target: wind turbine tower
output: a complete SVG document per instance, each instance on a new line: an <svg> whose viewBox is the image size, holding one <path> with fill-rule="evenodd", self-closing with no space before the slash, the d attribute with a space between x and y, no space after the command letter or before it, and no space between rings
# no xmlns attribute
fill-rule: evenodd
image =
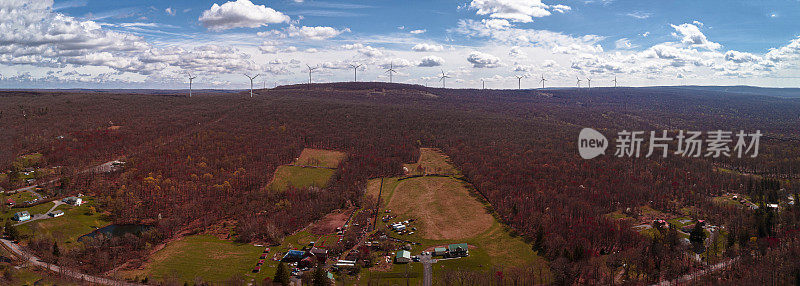
<svg viewBox="0 0 800 286"><path fill-rule="evenodd" d="M516 76L516 77L518 80L518 90L522 89L521 88L521 79L525 77L523 76Z"/></svg>
<svg viewBox="0 0 800 286"><path fill-rule="evenodd" d="M576 76L577 82L577 87L580 88L580 83L582 80Z"/></svg>
<svg viewBox="0 0 800 286"><path fill-rule="evenodd" d="M313 71L319 68L317 67L313 67L313 68L307 64L306 63L309 73L309 82L307 83L311 84L312 82L312 78L311 76Z"/></svg>
<svg viewBox="0 0 800 286"><path fill-rule="evenodd" d="M257 75L253 76L252 77L246 74L243 74L250 79L250 96L252 99L253 95L253 83L254 79L258 77L261 74L255 74Z"/></svg>
<svg viewBox="0 0 800 286"><path fill-rule="evenodd" d="M591 88L591 83L592 79L587 77L588 87L589 88Z"/></svg>
<svg viewBox="0 0 800 286"><path fill-rule="evenodd" d="M481 79L482 85L482 89L485 89L485 80L483 79Z"/></svg>
<svg viewBox="0 0 800 286"><path fill-rule="evenodd" d="M447 76L443 70L442 71L442 76L440 77L440 81L442 81L443 87L444 88L446 88L446 78L450 78L450 76Z"/></svg>
<svg viewBox="0 0 800 286"><path fill-rule="evenodd" d="M618 87L617 86L617 77L615 76L613 81L614 83L614 88Z"/></svg>
<svg viewBox="0 0 800 286"><path fill-rule="evenodd" d="M354 82L357 82L357 72L358 68L362 67L364 65L362 64L357 64L359 65L354 64L350 64L350 67L354 69Z"/></svg>
<svg viewBox="0 0 800 286"><path fill-rule="evenodd" d="M546 80L543 75L544 74L542 74L540 82L542 83L542 89L546 88L545 87L545 84Z"/></svg>
<svg viewBox="0 0 800 286"><path fill-rule="evenodd" d="M192 83L196 76L192 76L190 72L189 74L187 71L189 82L189 98L193 97L192 96Z"/></svg>
<svg viewBox="0 0 800 286"><path fill-rule="evenodd" d="M390 81L388 82L392 83L393 81L393 73L397 73L393 68L393 63L390 63L390 68L386 71L389 75Z"/></svg>

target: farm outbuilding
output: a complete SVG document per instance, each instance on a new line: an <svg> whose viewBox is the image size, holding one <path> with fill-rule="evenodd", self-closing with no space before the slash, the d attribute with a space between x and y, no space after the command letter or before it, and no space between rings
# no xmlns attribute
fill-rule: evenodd
<svg viewBox="0 0 800 286"><path fill-rule="evenodd" d="M56 210L47 214L52 217L59 217L65 214L64 213L62 210Z"/></svg>
<svg viewBox="0 0 800 286"><path fill-rule="evenodd" d="M395 258L395 263L407 263L411 262L411 255L409 251L403 250L401 250L397 252Z"/></svg>
<svg viewBox="0 0 800 286"><path fill-rule="evenodd" d="M447 254L447 248L441 247L436 247L438 248L434 248L433 256L443 256Z"/></svg>

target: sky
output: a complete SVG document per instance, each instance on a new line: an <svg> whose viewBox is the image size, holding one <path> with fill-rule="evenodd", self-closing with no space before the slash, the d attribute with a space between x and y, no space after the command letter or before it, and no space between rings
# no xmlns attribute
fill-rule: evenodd
<svg viewBox="0 0 800 286"><path fill-rule="evenodd" d="M586 87L590 79L593 86L613 86L615 77L620 86L686 85L745 85L779 87L799 87L800 79L800 0L769 1L707 0L585 0L581 1L531 0L354 0L350 1L282 0L179 0L173 1L91 0L0 0L0 88L132 88L185 89L192 74L194 88L235 89L250 88L249 75L260 75L253 82L259 88L308 82L308 67L313 67L312 82L353 81L355 65L359 81L389 81L388 67L395 69L392 81L442 87L441 74L447 74L447 88L516 88L520 76L522 88L539 88L544 76L546 87Z"/></svg>

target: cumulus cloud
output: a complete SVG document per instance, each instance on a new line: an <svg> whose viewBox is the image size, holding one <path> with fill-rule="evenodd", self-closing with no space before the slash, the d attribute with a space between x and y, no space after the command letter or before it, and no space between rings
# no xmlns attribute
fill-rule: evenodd
<svg viewBox="0 0 800 286"><path fill-rule="evenodd" d="M433 67L440 66L444 64L444 59L441 58L436 56L427 56L423 58L417 66L422 67Z"/></svg>
<svg viewBox="0 0 800 286"><path fill-rule="evenodd" d="M318 40L323 40L335 37L345 32L350 32L349 28L338 30L332 27L319 26L315 27L301 26L303 27L290 26L288 29L288 35L291 37L297 37L305 39Z"/></svg>
<svg viewBox="0 0 800 286"><path fill-rule="evenodd" d="M176 13L176 12L173 8L169 7L165 9L165 13L167 13L169 15L175 15Z"/></svg>
<svg viewBox="0 0 800 286"><path fill-rule="evenodd" d="M501 66L499 58L493 55L481 52L475 51L468 56L467 61L471 63L474 68L495 68Z"/></svg>
<svg viewBox="0 0 800 286"><path fill-rule="evenodd" d="M521 22L525 23L532 22L534 17L543 17L551 15L550 9L561 13L571 10L571 7L564 5L555 5L551 6L543 3L539 0L472 0L468 7L472 9L476 9L478 15L487 15L492 18L505 19L515 22Z"/></svg>
<svg viewBox="0 0 800 286"><path fill-rule="evenodd" d="M419 52L436 52L443 51L444 47L441 45L433 44L421 43L412 47L412 51Z"/></svg>
<svg viewBox="0 0 800 286"><path fill-rule="evenodd" d="M426 30L424 29L416 29L418 30L413 30L408 33L415 34L421 34L426 32Z"/></svg>
<svg viewBox="0 0 800 286"><path fill-rule="evenodd" d="M203 12L199 19L202 24L210 30L215 31L221 31L236 28L255 28L272 24L290 22L290 17L282 13L264 5L255 5L249 0L228 1L221 5L213 4L211 8Z"/></svg>
<svg viewBox="0 0 800 286"><path fill-rule="evenodd" d="M710 50L715 50L720 49L721 45L717 43L709 41L705 35L701 32L697 25L685 23L680 25L669 25L677 31L672 35L680 39L682 43L692 46L692 47L703 48Z"/></svg>

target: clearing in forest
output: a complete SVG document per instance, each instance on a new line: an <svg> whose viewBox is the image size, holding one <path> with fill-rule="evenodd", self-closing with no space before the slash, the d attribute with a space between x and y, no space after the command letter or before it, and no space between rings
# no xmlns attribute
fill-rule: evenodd
<svg viewBox="0 0 800 286"><path fill-rule="evenodd" d="M422 149L419 163L404 166L427 166L428 174L437 174L437 176L390 178L383 178L383 188L380 192L380 203L377 228L396 238L421 243L412 247L413 254L452 243L467 243L470 247L470 257L439 261L434 268L458 268L485 269L494 265L507 267L518 266L533 266L541 268L545 280L549 275L549 268L545 260L537 255L523 239L511 233L508 228L496 220L489 212L490 206L479 199L472 186L455 175L441 177L442 173L459 174L458 170L451 164L446 156L434 149ZM415 233L401 235L391 231L385 226L389 223L414 219L408 226L416 228ZM368 181L367 196L377 199L380 188L381 178ZM395 281L388 277L405 271L403 267L395 267L387 272L372 273L390 282L405 283L405 281ZM387 215L397 216L387 222L382 222L381 218Z"/></svg>
<svg viewBox="0 0 800 286"><path fill-rule="evenodd" d="M450 158L436 148L420 148L420 156L418 162L410 164L403 164L408 176L409 175L442 174L445 175L458 175L459 173L457 169L450 163Z"/></svg>
<svg viewBox="0 0 800 286"><path fill-rule="evenodd" d="M305 148L301 153L299 159L298 157L294 165L314 166L330 168L337 168L346 155L345 153L336 151L319 149Z"/></svg>
<svg viewBox="0 0 800 286"><path fill-rule="evenodd" d="M305 148L301 153L297 160L291 164L280 166L275 171L272 181L267 188L272 191L284 191L292 187L297 188L316 187L321 188L326 187L341 162L347 154L337 151Z"/></svg>

